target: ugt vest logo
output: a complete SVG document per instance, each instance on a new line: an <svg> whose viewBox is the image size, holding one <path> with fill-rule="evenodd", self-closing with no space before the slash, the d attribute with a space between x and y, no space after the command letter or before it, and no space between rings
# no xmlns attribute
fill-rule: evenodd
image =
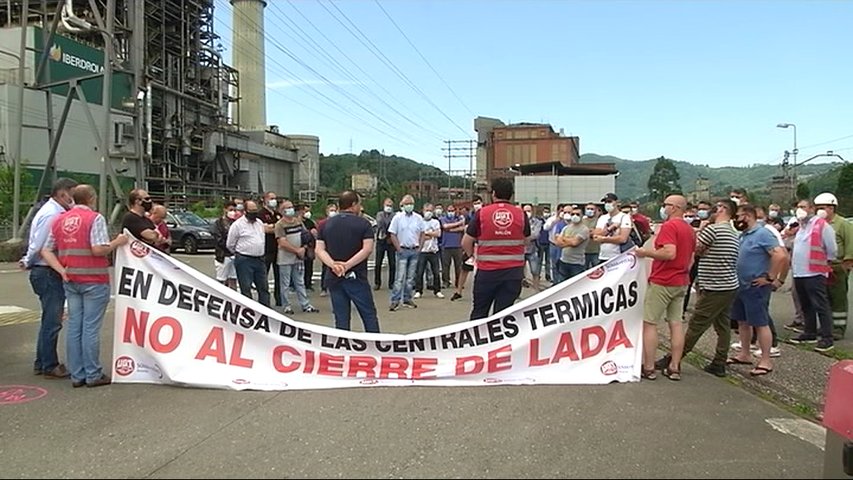
<svg viewBox="0 0 853 480"><path fill-rule="evenodd" d="M82 223L82 218L77 215L72 216L68 216L63 220L62 229L63 233L67 235L72 235L76 233L80 228Z"/></svg>
<svg viewBox="0 0 853 480"><path fill-rule="evenodd" d="M493 222L498 228L505 229L512 225L513 221L513 215L511 211L506 209L497 209L493 214L492 218Z"/></svg>

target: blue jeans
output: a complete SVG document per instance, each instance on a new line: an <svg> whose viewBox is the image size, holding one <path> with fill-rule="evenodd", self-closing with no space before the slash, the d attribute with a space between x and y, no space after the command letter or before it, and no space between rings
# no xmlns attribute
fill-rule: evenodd
<svg viewBox="0 0 853 480"><path fill-rule="evenodd" d="M33 290L39 297L42 312L41 323L36 344L36 356L34 368L48 373L59 365L57 350L57 344L59 333L62 327L61 319L66 297L61 276L50 267L35 266L30 272L29 279Z"/></svg>
<svg viewBox="0 0 853 480"><path fill-rule="evenodd" d="M374 333L380 333L376 308L369 283L365 279L344 279L329 288L329 294L335 319L335 328L350 331L351 311L351 304L354 303L362 320L365 332Z"/></svg>
<svg viewBox="0 0 853 480"><path fill-rule="evenodd" d="M537 244L537 250L539 261L539 272L541 273L543 263L545 266L545 273L547 281L551 281L550 254L550 245Z"/></svg>
<svg viewBox="0 0 853 480"><path fill-rule="evenodd" d="M584 266L585 270L591 269L599 264L599 257L598 253L585 253L585 264Z"/></svg>
<svg viewBox="0 0 853 480"><path fill-rule="evenodd" d="M267 271L265 263L263 258L248 257L236 253L234 260L235 269L241 293L248 298L252 298L251 291L253 283L258 293L258 302L266 306L270 306L270 297L268 289Z"/></svg>
<svg viewBox="0 0 853 480"><path fill-rule="evenodd" d="M559 259L561 258L562 254L562 248L561 248L552 244L549 247L549 270L551 274L551 278L554 282L558 282L559 273L558 268Z"/></svg>
<svg viewBox="0 0 853 480"><path fill-rule="evenodd" d="M307 296L306 288L304 284L304 263L300 261L299 263L286 265L277 265L282 285L288 286L293 285L299 304L303 310L310 306L310 302ZM289 288L281 288L280 293L280 302L283 307L288 307L290 303L287 297Z"/></svg>
<svg viewBox="0 0 853 480"><path fill-rule="evenodd" d="M66 335L68 365L72 381L86 381L90 383L101 378L103 371L99 360L100 346L100 334L105 311L110 299L110 284L80 283L70 282L65 284L65 290L68 302L68 331Z"/></svg>
<svg viewBox="0 0 853 480"><path fill-rule="evenodd" d="M525 260L529 267L531 273L531 277L539 280L541 272L541 264L539 256L538 250L534 250L530 253L525 253Z"/></svg>
<svg viewBox="0 0 853 480"><path fill-rule="evenodd" d="M418 249L407 249L403 248L396 256L397 263L396 263L394 287L391 294L390 301L393 304L412 300L414 287L414 283L419 253Z"/></svg>
<svg viewBox="0 0 853 480"><path fill-rule="evenodd" d="M581 274L585 271L585 265L579 264L571 264L560 261L558 263L558 272L559 276L557 282L562 282L574 277L575 276Z"/></svg>

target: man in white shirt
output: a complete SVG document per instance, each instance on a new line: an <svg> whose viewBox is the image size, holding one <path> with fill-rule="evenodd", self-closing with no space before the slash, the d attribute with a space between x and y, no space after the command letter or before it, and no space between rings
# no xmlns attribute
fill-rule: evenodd
<svg viewBox="0 0 853 480"><path fill-rule="evenodd" d="M410 195L405 195L401 201L401 211L394 216L388 229L389 237L397 252L396 261L395 281L390 300L390 311L398 310L402 304L409 308L418 308L412 299L417 262L423 240L424 223L421 215L414 211L414 198Z"/></svg>
<svg viewBox="0 0 853 480"><path fill-rule="evenodd" d="M235 253L234 263L241 293L245 296L252 298L251 291L253 283L258 293L258 302L266 306L270 306L270 299L267 280L265 259L266 237L266 227L263 221L258 220L259 210L257 203L251 200L245 202L245 215L234 221L229 229L226 246L230 251Z"/></svg>
<svg viewBox="0 0 853 480"><path fill-rule="evenodd" d="M601 215L598 220L592 238L593 241L600 243L599 262L603 263L617 256L621 253L621 246L629 241L630 232L633 227L630 211L627 213L620 212L620 204L617 196L613 193L609 193L601 200L604 205L605 214Z"/></svg>
<svg viewBox="0 0 853 480"><path fill-rule="evenodd" d="M415 276L416 281L414 298L420 298L423 292L424 276L427 264L428 264L432 273L432 290L437 298L444 298L441 289L439 258L439 238L441 237L442 229L439 220L435 218L432 204L426 203L423 208L424 228L422 247L419 254Z"/></svg>

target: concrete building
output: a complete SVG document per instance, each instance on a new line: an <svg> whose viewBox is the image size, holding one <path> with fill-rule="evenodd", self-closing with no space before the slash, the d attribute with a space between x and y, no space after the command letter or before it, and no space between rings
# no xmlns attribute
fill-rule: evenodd
<svg viewBox="0 0 853 480"><path fill-rule="evenodd" d="M516 202L554 205L569 202L577 203L598 202L607 192L615 192L615 179L618 173L613 163L594 164L580 163L579 136L565 136L562 129L556 133L551 125L536 123L520 123L508 125L497 119L477 116L474 123L478 136L477 163L477 190L481 195L485 194L492 179L499 177L514 177L516 189Z"/></svg>
<svg viewBox="0 0 853 480"><path fill-rule="evenodd" d="M304 201L314 201L319 184L319 137L281 134L276 126L266 124L265 102L263 0L233 0L234 68L228 65L217 49L218 37L214 30L214 0L115 0L115 15L107 15L106 9L93 15L86 0L54 1L30 2L31 9L23 16L20 2L0 3L0 145L9 164L22 159L36 184L45 171L49 178L61 174L96 184L113 186L106 190L110 205L123 199L132 187L145 187L157 200L182 208L196 201L218 202L225 198L256 195L269 190ZM108 78L110 109L103 105L104 78ZM19 59L23 24L26 51L23 59ZM19 118L19 94L23 85L23 117ZM115 41L106 44L100 31L106 31ZM60 25L52 34L51 24Z"/></svg>

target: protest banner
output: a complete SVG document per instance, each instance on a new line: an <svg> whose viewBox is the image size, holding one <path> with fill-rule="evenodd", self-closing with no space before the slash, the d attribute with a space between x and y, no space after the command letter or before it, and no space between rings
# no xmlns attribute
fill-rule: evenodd
<svg viewBox="0 0 853 480"><path fill-rule="evenodd" d="M117 251L114 277L115 307L113 383L151 383L244 390L277 390L406 385L591 384L639 381L642 355L642 300L645 292L647 263L628 252L591 271L532 296L491 317L474 321L465 321L405 335L352 332L296 321L241 295L179 261L133 239Z"/></svg>

